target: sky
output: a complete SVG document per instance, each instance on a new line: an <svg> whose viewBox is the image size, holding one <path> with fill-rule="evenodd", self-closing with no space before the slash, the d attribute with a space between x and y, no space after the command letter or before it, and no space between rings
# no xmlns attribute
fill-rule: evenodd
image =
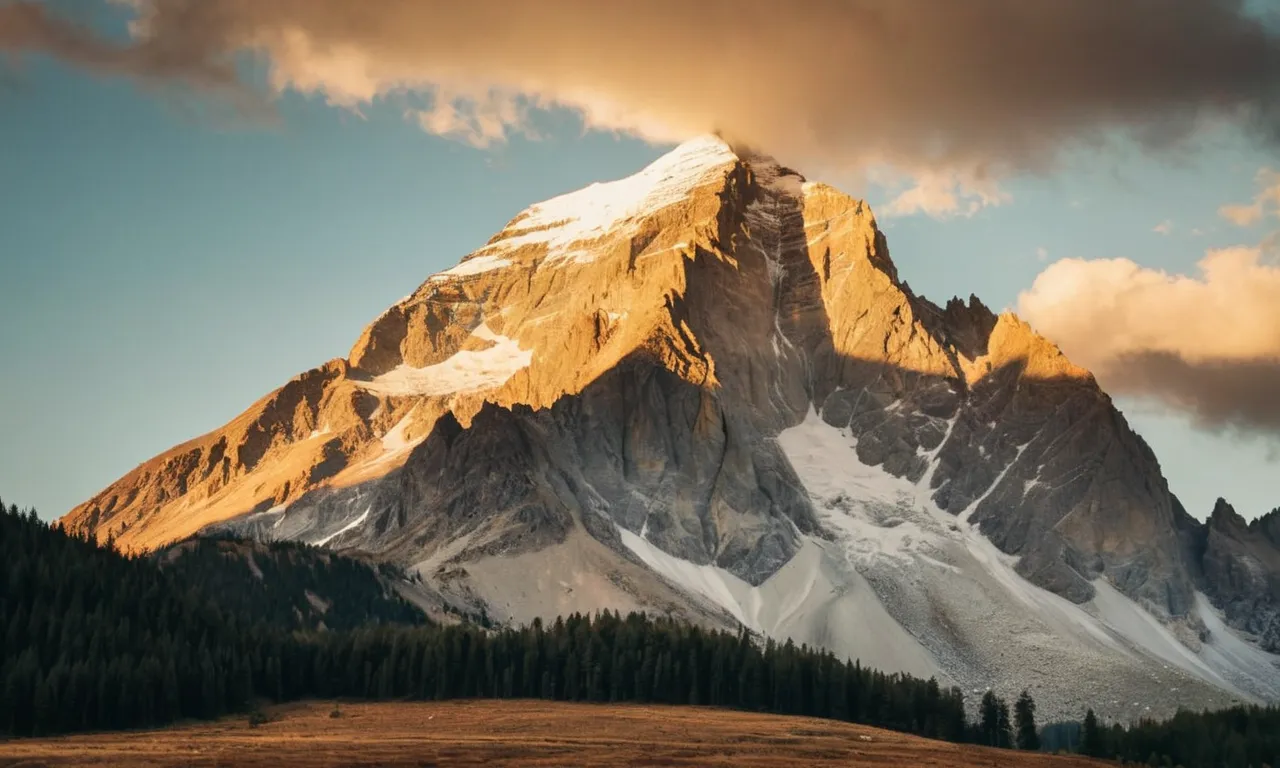
<svg viewBox="0 0 1280 768"><path fill-rule="evenodd" d="M0 0L0 458L0 495L53 518L171 445L218 427L295 374L346 353L364 325L435 272L450 267L532 202L636 171L684 138L714 129L872 202L901 275L915 291L939 302L974 293L992 308L1015 310L1093 371L1156 453L1171 487L1192 514L1204 518L1221 495L1250 519L1280 505L1280 274L1273 239L1280 202L1280 156L1272 132L1280 46L1255 13L1227 0L1065 2L1022 5L980 0L941 6L910 0L806 0L796 3L665 3L619 20L600 4L552 0L535 19L508 5L503 25L482 24L488 0L465 4L328 0L73 2Z"/></svg>

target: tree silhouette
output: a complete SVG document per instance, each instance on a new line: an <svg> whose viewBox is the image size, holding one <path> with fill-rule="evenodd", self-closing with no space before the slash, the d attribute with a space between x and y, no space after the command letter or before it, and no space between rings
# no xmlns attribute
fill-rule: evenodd
<svg viewBox="0 0 1280 768"><path fill-rule="evenodd" d="M1024 689L1015 704L1016 745L1018 749L1030 751L1040 750L1040 741L1035 718L1035 703L1028 690Z"/></svg>
<svg viewBox="0 0 1280 768"><path fill-rule="evenodd" d="M1082 725L1081 751L1088 756L1099 757L1104 757L1106 752L1101 729L1094 711L1090 708L1087 712Z"/></svg>

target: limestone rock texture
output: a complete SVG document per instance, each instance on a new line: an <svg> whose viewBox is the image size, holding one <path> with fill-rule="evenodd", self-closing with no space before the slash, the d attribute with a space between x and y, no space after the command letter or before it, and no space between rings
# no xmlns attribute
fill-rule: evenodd
<svg viewBox="0 0 1280 768"><path fill-rule="evenodd" d="M1276 596L1275 539L1226 520L1199 530L1170 493L1156 458L1091 376L1012 314L995 314L974 297L939 306L913 293L899 275L869 206L752 151L706 136L683 144L636 175L564 195L524 210L486 245L426 282L367 326L347 355L300 375L222 428L150 460L64 517L64 525L146 551L200 532L229 531L264 539L292 539L396 562L416 571L441 599L512 623L574 611L645 609L821 646L881 667L930 676L973 690L1033 688L1045 714L1071 716L1106 692L1115 718L1280 695L1280 670L1260 644L1251 595Z"/></svg>

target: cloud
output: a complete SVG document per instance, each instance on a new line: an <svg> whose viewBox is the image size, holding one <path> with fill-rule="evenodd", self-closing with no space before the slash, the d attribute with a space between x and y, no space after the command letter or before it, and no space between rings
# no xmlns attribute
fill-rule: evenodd
<svg viewBox="0 0 1280 768"><path fill-rule="evenodd" d="M1036 256L1038 261L1045 262L1049 259L1049 252L1047 248L1041 246L1036 249Z"/></svg>
<svg viewBox="0 0 1280 768"><path fill-rule="evenodd" d="M1222 359L1192 363L1171 352L1143 352L1122 356L1108 372L1105 383L1113 392L1146 395L1158 391L1160 400L1178 410L1192 414L1198 424L1209 429L1232 428L1245 432L1280 434L1280 405L1276 402L1280 389L1280 360L1232 360Z"/></svg>
<svg viewBox="0 0 1280 768"><path fill-rule="evenodd" d="M481 149L505 142L510 133L517 132L530 139L540 138L532 123L529 101L517 95L492 91L478 98L462 94L454 94L439 88L434 95L434 102L430 108L410 110L410 114L426 132L457 140Z"/></svg>
<svg viewBox="0 0 1280 768"><path fill-rule="evenodd" d="M985 207L996 206L1009 202L1011 196L1000 188L993 179L981 179L953 172L940 172L926 170L915 173L913 185L897 194L889 203L878 208L879 213L884 219L923 213L939 219L973 216Z"/></svg>
<svg viewBox="0 0 1280 768"><path fill-rule="evenodd" d="M405 110L423 128L485 147L529 130L531 109L568 108L590 127L667 143L712 130L768 151L793 164L840 173L883 164L925 179L890 204L893 212L924 211L961 216L1001 198L937 181L994 179L1013 172L1049 170L1064 152L1126 136L1158 150L1179 146L1208 121L1232 121L1273 139L1280 72L1280 38L1265 21L1246 14L1243 0L971 0L952 2L929 0L651 0L643 4L572 0L514 3L504 0L128 0L138 14L133 43L117 47L45 11L36 0L0 0L0 52L47 53L86 68L145 78L178 78L199 84L223 82L246 55L265 61L271 89L317 94L335 105L356 108L378 98L427 99L433 106Z"/></svg>
<svg viewBox="0 0 1280 768"><path fill-rule="evenodd" d="M1153 232L1161 235L1168 236L1173 232L1174 226L1174 222L1171 220L1165 220L1153 228Z"/></svg>
<svg viewBox="0 0 1280 768"><path fill-rule="evenodd" d="M1265 247L1212 250L1198 263L1198 275L1186 276L1145 268L1126 259L1088 261L1069 259L1051 264L1019 298L1019 313L1078 363L1091 368L1111 394L1147 397L1191 415L1201 427L1259 434L1280 434L1280 300L1280 267L1267 260L1271 254Z"/></svg>
<svg viewBox="0 0 1280 768"><path fill-rule="evenodd" d="M1238 226L1244 227L1251 226L1262 220L1264 213L1262 204L1257 203L1246 205L1235 204L1223 206L1220 210L1220 215Z"/></svg>
<svg viewBox="0 0 1280 768"><path fill-rule="evenodd" d="M1226 205L1219 209L1220 215L1237 226L1246 227L1257 224L1270 215L1280 215L1280 173L1266 167L1257 173L1257 183L1260 190L1251 203Z"/></svg>
<svg viewBox="0 0 1280 768"><path fill-rule="evenodd" d="M228 62L215 56L205 56L212 51L176 50L168 47L161 41L144 40L121 44L102 39L93 30L50 12L43 3L0 1L0 53L16 56L33 53L43 53L101 74L127 76L153 81L176 80L213 88L229 88L236 80L235 72Z"/></svg>

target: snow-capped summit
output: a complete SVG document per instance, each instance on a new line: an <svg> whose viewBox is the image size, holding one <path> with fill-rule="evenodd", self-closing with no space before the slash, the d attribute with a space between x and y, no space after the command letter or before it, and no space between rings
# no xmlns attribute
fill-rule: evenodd
<svg viewBox="0 0 1280 768"><path fill-rule="evenodd" d="M684 142L637 173L619 180L597 183L531 206L519 214L485 246L453 268L432 278L436 280L470 276L512 264L511 255L530 248L547 264L563 261L586 263L603 254L588 245L595 240L633 229L646 219L688 200L699 188L722 184L728 170L742 160L731 146L718 136L705 135ZM776 163L768 159L754 159L753 167L779 176Z"/></svg>
<svg viewBox="0 0 1280 768"><path fill-rule="evenodd" d="M825 647L875 666L933 676L969 689L1037 687L1037 701L1048 716L1075 716L1073 690L1115 691L1115 717L1153 713L1127 709L1132 701L1199 707L1241 697L1280 696L1280 672L1264 650L1227 626L1244 626L1205 577L1203 533L1171 496L1155 458L1088 374L1013 315L996 315L975 299L937 306L905 287L868 206L760 156L705 136L682 145L632 177L585 188L528 208L487 244L373 320L345 358L300 375L224 427L149 461L65 517L66 524L144 550L210 528L358 550L413 568L448 602L512 622L576 611L649 609ZM1252 554L1270 546L1256 536L1209 551Z"/></svg>

